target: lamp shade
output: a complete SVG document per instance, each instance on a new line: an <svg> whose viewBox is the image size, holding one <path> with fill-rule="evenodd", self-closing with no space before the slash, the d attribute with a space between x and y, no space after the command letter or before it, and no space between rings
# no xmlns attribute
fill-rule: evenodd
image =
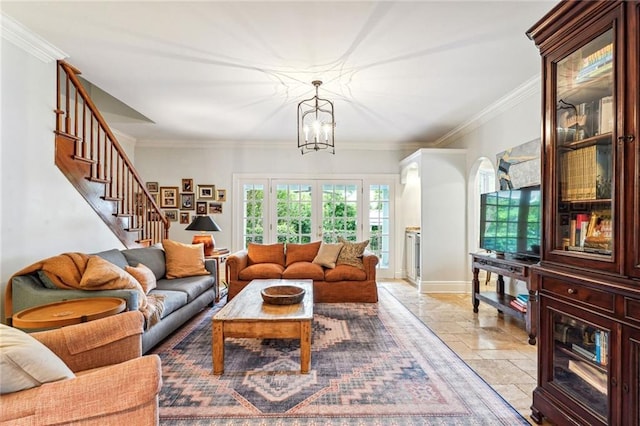
<svg viewBox="0 0 640 426"><path fill-rule="evenodd" d="M192 222L184 230L197 231L221 231L221 229L213 220L210 216L196 216Z"/></svg>
<svg viewBox="0 0 640 426"><path fill-rule="evenodd" d="M184 230L207 232L208 231L221 231L221 229L213 220L210 216L196 216L192 222ZM192 244L204 243L204 253L205 257L213 255L215 246L215 240L211 234L197 234L193 237Z"/></svg>

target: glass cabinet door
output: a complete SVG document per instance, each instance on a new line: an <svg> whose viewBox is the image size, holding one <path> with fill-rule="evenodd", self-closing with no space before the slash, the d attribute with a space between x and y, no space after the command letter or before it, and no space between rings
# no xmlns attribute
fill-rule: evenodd
<svg viewBox="0 0 640 426"><path fill-rule="evenodd" d="M553 383L563 392L590 410L600 420L607 422L609 411L609 377L608 370L611 338L609 331L574 317L556 312L553 316Z"/></svg>
<svg viewBox="0 0 640 426"><path fill-rule="evenodd" d="M614 85L615 56L614 31L610 29L594 38L588 43L559 60L555 64L555 97L556 112L554 133L557 184L555 205L556 235L553 250L570 251L579 255L586 253L600 257L611 258L614 245L614 163L613 136L615 132L616 103Z"/></svg>

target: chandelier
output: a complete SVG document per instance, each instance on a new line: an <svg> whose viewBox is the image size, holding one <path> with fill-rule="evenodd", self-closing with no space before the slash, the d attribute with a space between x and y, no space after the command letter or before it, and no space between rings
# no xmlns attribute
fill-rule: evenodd
<svg viewBox="0 0 640 426"><path fill-rule="evenodd" d="M318 89L322 82L318 80L312 82L316 89L316 95L310 99L304 100L298 104L298 147L303 155L310 152L324 150L335 155L334 134L335 123L333 102L318 97Z"/></svg>

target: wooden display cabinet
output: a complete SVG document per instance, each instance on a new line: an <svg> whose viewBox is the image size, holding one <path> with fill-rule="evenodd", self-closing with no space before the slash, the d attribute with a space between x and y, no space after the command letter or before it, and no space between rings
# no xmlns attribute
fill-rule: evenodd
<svg viewBox="0 0 640 426"><path fill-rule="evenodd" d="M640 425L639 375L640 364L640 162L638 132L640 125L640 1L571 1L561 2L529 30L528 34L540 50L542 58L543 131L542 174L543 201L541 262L531 267L532 288L538 289L538 384L533 396L532 418L539 423L545 418L555 424L613 424Z"/></svg>

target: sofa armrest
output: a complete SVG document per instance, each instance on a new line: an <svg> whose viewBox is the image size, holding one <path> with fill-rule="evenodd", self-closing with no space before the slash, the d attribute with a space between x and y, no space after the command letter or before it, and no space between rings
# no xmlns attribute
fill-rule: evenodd
<svg viewBox="0 0 640 426"><path fill-rule="evenodd" d="M129 424L156 424L158 412L158 397L162 384L161 361L157 355L148 355L80 375L73 379L59 381L45 384L40 387L35 413L37 424L68 424L92 421L96 424L115 424L108 419L113 416L121 417L121 421L128 419ZM148 405L154 406L153 415L149 416Z"/></svg>
<svg viewBox="0 0 640 426"><path fill-rule="evenodd" d="M141 336L143 331L144 316L138 311L132 311L84 323L69 326L54 330L32 333L31 335L49 348L64 361L69 368L75 372L116 364L142 356Z"/></svg>
<svg viewBox="0 0 640 426"><path fill-rule="evenodd" d="M248 266L248 252L246 249L234 253L229 256L226 261L226 274L228 282L236 281L239 280L239 272Z"/></svg>
<svg viewBox="0 0 640 426"><path fill-rule="evenodd" d="M376 267L379 261L378 257L374 253L369 251L365 251L362 258L364 266L368 281L371 280L375 281L376 277Z"/></svg>

